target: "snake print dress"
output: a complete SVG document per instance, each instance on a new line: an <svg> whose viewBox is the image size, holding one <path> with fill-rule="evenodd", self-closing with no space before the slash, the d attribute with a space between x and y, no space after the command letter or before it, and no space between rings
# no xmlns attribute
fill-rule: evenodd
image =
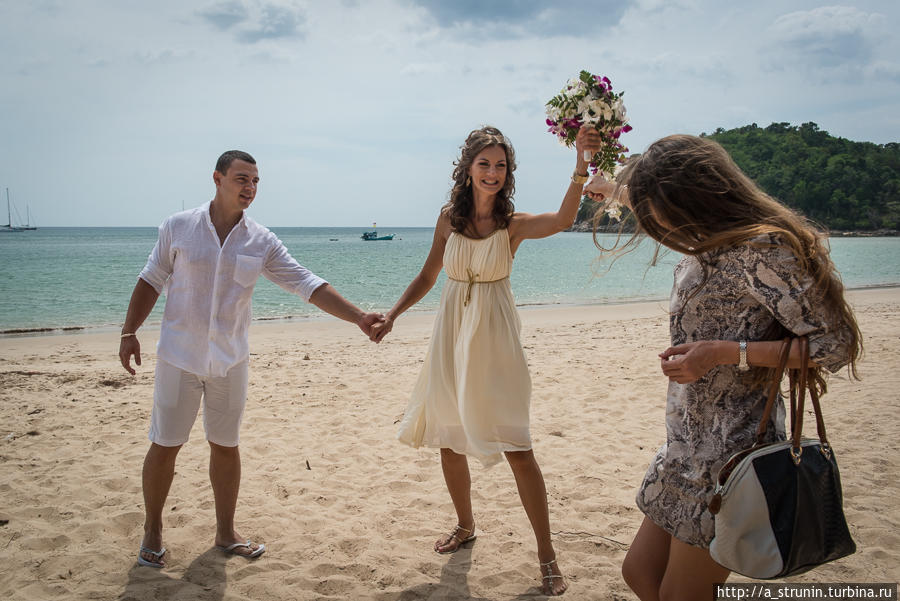
<svg viewBox="0 0 900 601"><path fill-rule="evenodd" d="M672 346L700 340L769 340L792 334L808 336L811 359L833 372L848 364L849 326L831 330L810 295L811 278L800 270L794 253L774 236L763 236L741 245L699 257L687 256L676 267L670 305L670 332ZM707 548L714 534L713 517L707 510L718 469L732 454L751 445L764 408L767 390L751 385L756 368L741 373L733 364L714 368L697 381L687 384L669 383L666 410L667 437L647 471L636 498L637 506L656 524L684 543ZM769 430L771 439L785 439L785 408L780 399ZM702 282L704 261L710 278L695 296L691 296Z"/></svg>

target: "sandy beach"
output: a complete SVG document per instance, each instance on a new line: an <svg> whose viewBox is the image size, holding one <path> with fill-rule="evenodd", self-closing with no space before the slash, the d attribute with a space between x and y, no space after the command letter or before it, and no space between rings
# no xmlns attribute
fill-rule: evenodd
<svg viewBox="0 0 900 601"><path fill-rule="evenodd" d="M471 465L478 541L451 556L433 553L432 542L455 523L435 449L414 450L397 443L394 432L425 354L434 314L403 316L385 343L375 346L349 324L330 319L260 323L251 328L251 379L242 435L243 480L237 515L239 531L270 548L257 562L227 557L213 547L214 509L207 473L208 452L200 419L181 453L165 513L168 567L160 571L135 565L142 530L141 466L147 448L157 330L142 329L143 364L133 378L117 363L118 332L0 339L0 596L8 600L156 600L467 599L508 600L540 597L535 543L508 467ZM570 581L569 599L634 600L619 574L620 565L642 517L632 501L647 465L664 438L665 382L655 356L669 343L665 302L617 305L522 309L523 335L533 380L532 437L548 488L552 526L560 564ZM900 386L900 287L850 292L866 340L861 382L850 381L845 371L832 377L824 403L826 424L841 467L847 516L859 552L788 582L874 583L900 581Z"/></svg>

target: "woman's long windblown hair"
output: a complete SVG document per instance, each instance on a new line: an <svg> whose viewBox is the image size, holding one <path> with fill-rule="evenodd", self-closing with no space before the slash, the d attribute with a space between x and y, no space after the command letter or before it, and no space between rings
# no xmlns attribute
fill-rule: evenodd
<svg viewBox="0 0 900 601"><path fill-rule="evenodd" d="M709 277L708 265L702 260L704 254L745 243L764 235L773 235L797 257L799 268L809 274L813 282L811 287L812 301L825 309L829 322L836 327L846 323L852 332L849 347L850 371L858 379L856 363L862 352L862 337L854 315L844 296L843 285L829 254L827 236L816 225L763 192L734 162L724 148L712 140L688 135L672 135L653 143L645 153L632 159L619 177L616 195L623 194L635 224L635 233L622 243L622 232L611 248L604 248L595 233L595 243L602 252L617 256L633 249L645 234L660 244L683 254L698 256L704 271L704 279L692 295L701 291ZM816 381L824 391L823 368L816 368ZM770 339L784 337L785 331L773 332Z"/></svg>

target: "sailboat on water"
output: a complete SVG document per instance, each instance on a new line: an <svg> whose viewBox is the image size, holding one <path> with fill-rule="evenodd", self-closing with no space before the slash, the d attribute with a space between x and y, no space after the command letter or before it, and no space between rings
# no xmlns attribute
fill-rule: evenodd
<svg viewBox="0 0 900 601"><path fill-rule="evenodd" d="M26 223L22 226L18 226L25 230L30 230L32 231L37 230L37 226L30 224L30 209L26 204Z"/></svg>
<svg viewBox="0 0 900 601"><path fill-rule="evenodd" d="M8 224L4 225L0 225L0 233L16 232L20 232L25 231L23 228L14 226L12 225L10 204L9 195L9 191L7 187L6 191L7 195L8 221Z"/></svg>
<svg viewBox="0 0 900 601"><path fill-rule="evenodd" d="M4 225L0 225L0 232L12 232L33 231L38 228L30 223L30 209L26 204L26 214L27 216L25 225L13 225L11 217L11 204L8 186L6 189L8 216L8 224ZM22 218L16 213L19 220Z"/></svg>

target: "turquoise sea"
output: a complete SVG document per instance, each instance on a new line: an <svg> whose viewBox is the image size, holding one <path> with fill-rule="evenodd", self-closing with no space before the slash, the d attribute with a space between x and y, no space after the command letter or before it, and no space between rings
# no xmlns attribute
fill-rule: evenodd
<svg viewBox="0 0 900 601"><path fill-rule="evenodd" d="M140 228L42 228L36 231L0 234L0 334L9 334L11 330L115 328L122 322L134 283L156 240L156 227ZM671 252L654 267L648 268L653 245L646 241L637 251L618 260L610 270L597 261L598 253L590 233L564 233L545 239L524 242L517 254L511 281L518 305L567 305L610 303L667 298L672 284L672 266L680 257ZM379 228L379 234L396 233L393 241L364 241L359 238L365 228L272 228L299 262L331 282L344 296L367 310L388 310L422 266L432 242L433 228ZM832 255L848 288L900 285L900 238L832 238ZM254 294L253 319L307 318L322 315L317 309L260 277ZM413 310L436 310L444 274L436 286ZM159 324L163 303L161 299L146 324Z"/></svg>

